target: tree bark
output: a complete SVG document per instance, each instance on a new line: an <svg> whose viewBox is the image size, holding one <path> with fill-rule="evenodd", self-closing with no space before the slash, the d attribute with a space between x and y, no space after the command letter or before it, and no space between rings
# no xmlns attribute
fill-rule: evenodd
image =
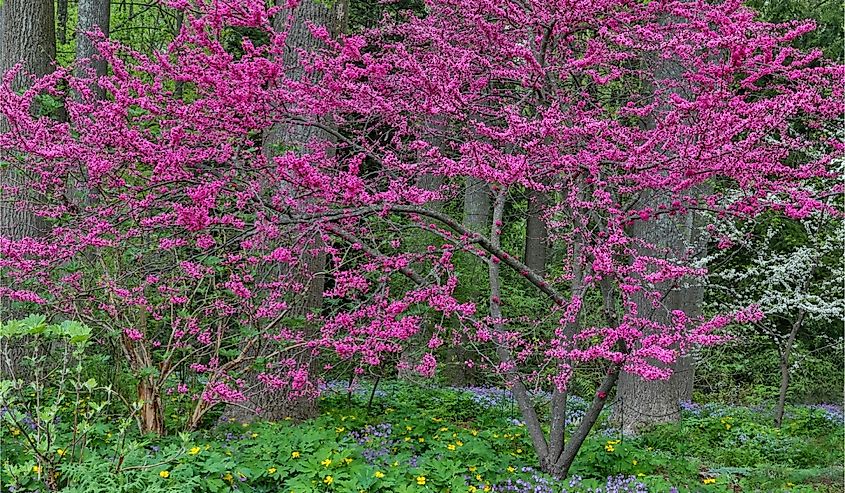
<svg viewBox="0 0 845 493"><path fill-rule="evenodd" d="M680 418L680 401L691 401L694 371L692 356L682 356L671 366L672 376L667 380L647 381L636 375L624 373L620 376L617 396L619 401L614 409L614 419L625 433L633 434L650 425L667 422L677 422ZM636 224L632 231L634 236L654 245L658 249L665 250L670 258L683 256L687 249L698 246L700 234L693 215L688 214L676 220L665 214L658 219ZM700 282L690 279L687 285L676 286L664 285L657 288L667 294L658 307L654 307L651 299L639 293L632 296L637 306L639 316L661 324L670 324L673 310L682 310L690 319L700 315L703 302L704 289ZM658 251L646 251L650 255L658 255Z"/></svg>
<svg viewBox="0 0 845 493"><path fill-rule="evenodd" d="M52 72L56 51L53 0L6 0L0 3L0 76L20 62L23 70L12 82L15 88L21 89L27 86L30 75L40 77ZM0 168L0 237L15 239L42 236L47 230L47 224L30 209L19 204L33 198L26 177L10 168ZM26 341L17 341L10 345L7 340L1 352L0 379L12 375L21 378L25 373L21 363L28 354ZM0 319L16 318L24 314L14 312L6 302L0 302ZM0 133L8 132L10 128L6 120L0 117ZM0 285L10 282L0 273ZM8 158L0 152L0 161Z"/></svg>
<svg viewBox="0 0 845 493"><path fill-rule="evenodd" d="M162 398L158 387L151 378L143 378L139 381L138 388L138 400L142 402L140 412L141 433L152 433L158 435L164 435L165 431L164 422L164 411Z"/></svg>
<svg viewBox="0 0 845 493"><path fill-rule="evenodd" d="M345 29L347 13L347 0L325 2L318 0L304 0L292 12L287 8L282 9L274 20L275 28L280 31L288 27L284 57L286 76L295 80L306 76L297 55L299 50L312 51L322 48L322 42L313 36L308 26L312 24L326 27L334 37ZM289 418L301 420L316 416L318 409L316 400L309 397L290 398L286 390L276 391L263 388L249 396L249 402L242 406L229 406L224 413L224 418L247 422L258 416L249 409L260 410L260 416L271 421ZM263 137L263 152L270 159L280 148L285 151L304 152L311 141L328 142L334 141L331 133L311 125L279 124L267 131ZM309 281L303 297L291 310L291 315L302 315L321 306L325 281L323 272L327 261L324 253L303 255L303 262L307 265ZM296 358L300 365L308 367L310 373L316 372L317 364L310 351L302 351ZM252 388L261 388L262 384L256 380L257 373L251 370L244 378ZM319 247L321 239L312 237L313 247ZM259 347L257 355L262 355L270 347ZM290 26L285 25L290 14L294 19ZM283 6L286 2L280 0L276 3Z"/></svg>
<svg viewBox="0 0 845 493"><path fill-rule="evenodd" d="M546 270L548 247L548 232L546 224L542 217L542 213L548 206L549 199L546 193L534 190L528 190L528 208L526 220L526 230L524 256L524 263L534 271L541 275L545 275Z"/></svg>
<svg viewBox="0 0 845 493"><path fill-rule="evenodd" d="M78 9L78 17L76 39L76 60L77 64L76 75L84 78L88 69L93 69L98 77L107 75L107 66L105 61L97 57L98 52L88 33L99 28L105 36L109 36L110 24L110 0L79 0ZM104 89L97 84L92 84L91 88L98 99L104 99L105 95Z"/></svg>
<svg viewBox="0 0 845 493"><path fill-rule="evenodd" d="M58 42L61 44L67 43L67 33L68 11L68 0L57 0L57 22L58 26L57 33Z"/></svg>
<svg viewBox="0 0 845 493"><path fill-rule="evenodd" d="M476 232L484 233L489 223L491 203L487 183L474 177L467 177L464 199L463 224L468 228Z"/></svg>
<svg viewBox="0 0 845 493"><path fill-rule="evenodd" d="M4 73L21 61L25 72L38 76L42 76L52 72L56 53L53 0L6 0L0 4L0 72ZM18 77L15 82L19 86L25 82L25 78Z"/></svg>
<svg viewBox="0 0 845 493"><path fill-rule="evenodd" d="M645 381L641 377L624 373L619 378L618 395L619 403L614 409L614 419L625 433L634 433L649 425L680 420L680 401L691 401L694 378L694 367L692 356L682 356L671 366L672 374L668 380ZM655 246L654 250L646 249L643 254L671 259L686 259L691 251L695 255L702 255L704 248L699 219L693 211L673 216L664 214L656 218L635 223L631 235ZM665 284L656 287L666 295L659 307L654 308L651 301L638 292L632 297L637 305L639 316L661 324L671 323L672 311L681 310L690 318L700 316L704 298L704 289L700 282L690 279L677 286ZM645 63L655 64L655 80L646 83L647 97L653 98L666 80L681 81L687 69L676 61L660 59L655 55L647 55ZM657 209L660 204L671 202L670 192L649 194L643 197L645 205ZM648 130L658 127L657 115L651 115L644 124ZM666 24L684 21L667 16L662 21ZM672 90L683 97L685 91L679 87ZM698 189L699 194L707 188L705 184Z"/></svg>

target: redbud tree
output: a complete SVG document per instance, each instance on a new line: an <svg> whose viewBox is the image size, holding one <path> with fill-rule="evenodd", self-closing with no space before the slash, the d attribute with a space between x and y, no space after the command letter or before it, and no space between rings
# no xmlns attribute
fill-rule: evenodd
<svg viewBox="0 0 845 493"><path fill-rule="evenodd" d="M664 252L630 233L634 224L698 211L748 218L773 208L798 218L825 206L803 182L830 178L829 163L843 148L827 129L842 113L842 68L790 47L791 40L813 29L808 22L774 25L759 22L738 2L597 0L592 2L429 0L424 16L388 17L375 29L333 39L322 25L309 26L319 48L293 55L285 40L299 1L268 9L263 0L168 1L186 13L182 33L162 52L147 54L98 38L98 50L111 69L106 77L79 77L62 68L17 93L10 88L15 72L3 76L0 113L12 129L0 137L6 165L27 179L28 187L3 185L2 198L45 218L50 231L42 237L0 238L3 298L31 309L84 321L119 352L138 383L139 419L143 431L164 432L163 400L172 389L191 398L190 429L220 402L248 407L251 394L271 390L299 398L315 395L319 377L307 360L330 354L362 373L410 347L421 355L411 369L432 376L439 346L462 345L476 355L466 364L497 374L513 389L542 469L564 477L622 371L648 379L668 379L672 362L695 346L718 343L727 324L756 320L762 315L752 307L705 318L674 311L670 323L656 323L631 298L646 296L657 307L667 292L707 272L690 263L691 252ZM550 197L541 214L559 251L547 277L529 268L501 242L505 205L529 189ZM482 181L495 199L489 233L470 231L443 206L458 197L468 177ZM578 366L602 367L605 376L579 426L564 439L565 393ZM517 282L547 298L552 309L533 320L509 320L505 282ZM457 276L453 260L458 251L488 266L489 301L461 299L456 288L478 281ZM318 275L327 278L324 307L291 321L297 302ZM261 140L271 128L310 129L301 140L268 150ZM545 385L554 389L550 423L540 423L529 390ZM46 94L65 101L67 120L34 116L34 104ZM602 323L586 323L587 299L601 299ZM248 32L235 53L223 43L234 32ZM417 230L436 240L425 246L408 238ZM308 261L325 254L326 268L316 273ZM551 316L556 321L552 330L536 329ZM93 85L105 90L106 99L94 98ZM197 377L180 382L186 368Z"/></svg>

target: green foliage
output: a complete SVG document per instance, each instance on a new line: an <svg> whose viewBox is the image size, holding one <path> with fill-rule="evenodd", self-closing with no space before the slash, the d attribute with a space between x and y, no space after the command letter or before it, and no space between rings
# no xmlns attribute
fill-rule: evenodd
<svg viewBox="0 0 845 493"><path fill-rule="evenodd" d="M517 491L566 491L574 493L609 491L612 484L643 482L648 491L715 492L744 491L841 492L843 427L841 419L820 408L790 407L782 430L772 428L770 410L708 404L685 411L682 423L658 426L637 437L623 437L602 418L602 426L589 436L576 461L572 479L558 481L533 469L535 461L525 427L515 420L506 399L495 399L488 394L445 388L430 388L405 382L389 382L378 387L371 407L367 406L372 389L362 385L349 394L344 384L332 385L322 401L323 413L319 418L302 423L224 423L203 431L160 437L138 435L131 422L110 419L98 414L83 414L85 441L73 441L74 408L60 405L55 415L43 415L56 421L50 446L33 449L26 445L25 431L10 423L7 411L0 433L5 460L0 475L2 484L35 491L51 476L62 492L288 492L470 492L521 481L530 486ZM45 323L41 317L32 317L24 325L37 328ZM580 400L573 399L574 409L580 409Z"/></svg>
<svg viewBox="0 0 845 493"><path fill-rule="evenodd" d="M834 1L802 0L781 0L777 1L763 0L748 0L746 4L761 13L762 18L768 21L780 23L809 18L816 22L816 30L802 37L796 44L805 49L815 47L821 48L829 59L841 61L843 57L843 27L844 23L842 3Z"/></svg>
<svg viewBox="0 0 845 493"><path fill-rule="evenodd" d="M717 402L755 405L773 401L778 394L779 377L779 356L775 348L768 339L759 335L749 334L725 345L704 349L696 369L696 386L694 397L697 402ZM787 396L787 402L805 403L841 402L843 398L842 390L845 383L841 369L844 365L841 339L832 339L823 333L818 333L797 341L793 350L790 384Z"/></svg>

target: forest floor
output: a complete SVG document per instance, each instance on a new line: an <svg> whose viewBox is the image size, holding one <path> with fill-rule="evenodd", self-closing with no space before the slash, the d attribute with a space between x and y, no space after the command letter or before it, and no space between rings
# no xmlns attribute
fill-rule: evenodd
<svg viewBox="0 0 845 493"><path fill-rule="evenodd" d="M522 492L544 493L698 492L843 492L843 415L841 406L790 406L782 429L773 428L771 408L689 403L684 406L681 423L657 426L635 437L622 435L610 422L607 410L581 450L568 479L560 481L539 472L530 442L508 391L494 388L455 389L388 381L375 389L364 386L348 391L343 383L330 386L323 394L320 417L303 423L224 423L202 432L174 434L165 438L137 436L124 422L104 421L90 424L84 450L46 450L40 452L60 456L53 471L42 471L23 443L23 431L4 425L0 439L2 492L47 491L48 485L65 492L370 492ZM571 397L567 422L576 425L587 403ZM74 418L66 417L67 426L58 426L59 433L69 433ZM537 395L540 410L546 396Z"/></svg>

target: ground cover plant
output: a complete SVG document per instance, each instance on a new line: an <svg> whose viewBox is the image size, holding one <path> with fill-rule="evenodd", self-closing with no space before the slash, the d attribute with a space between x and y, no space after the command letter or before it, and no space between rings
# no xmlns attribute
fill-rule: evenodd
<svg viewBox="0 0 845 493"><path fill-rule="evenodd" d="M155 488L397 490L572 490L835 488L841 426L828 411L805 406L842 401L843 242L843 63L828 57L840 51L812 44L830 36L805 19L767 22L789 12L764 5L757 12L739 0L512 0L407 0L373 3L363 0L151 0L140 13L124 1L113 16L109 0L0 0L0 84L0 410L6 431L0 447L11 488L151 490ZM168 27L140 37L125 30L158 17ZM818 4L822 29L835 29L826 8ZM66 29L73 18L78 26L71 42Z"/></svg>
<svg viewBox="0 0 845 493"><path fill-rule="evenodd" d="M842 490L843 428L841 406L789 406L782 429L773 427L774 410L739 406L686 404L681 423L661 425L636 437L625 436L610 424L608 412L582 448L572 476L562 481L538 470L524 423L520 421L510 393L496 388L442 388L404 382L388 382L371 401L372 388L365 385L347 391L347 383L338 383L323 394L321 417L300 424L291 421L250 423L224 422L212 430L163 438L139 435L136 428L123 428L105 419L93 421L85 443L74 447L69 414L61 413L51 445L40 453L49 454L49 462L39 461L24 438L34 432L23 419L17 428L7 416L2 433L5 456L1 478L10 491L42 491L51 483L65 492L220 491L386 492L395 491L605 492L688 491L715 492L740 491L829 492ZM572 433L587 407L586 402L575 400L568 429Z"/></svg>

